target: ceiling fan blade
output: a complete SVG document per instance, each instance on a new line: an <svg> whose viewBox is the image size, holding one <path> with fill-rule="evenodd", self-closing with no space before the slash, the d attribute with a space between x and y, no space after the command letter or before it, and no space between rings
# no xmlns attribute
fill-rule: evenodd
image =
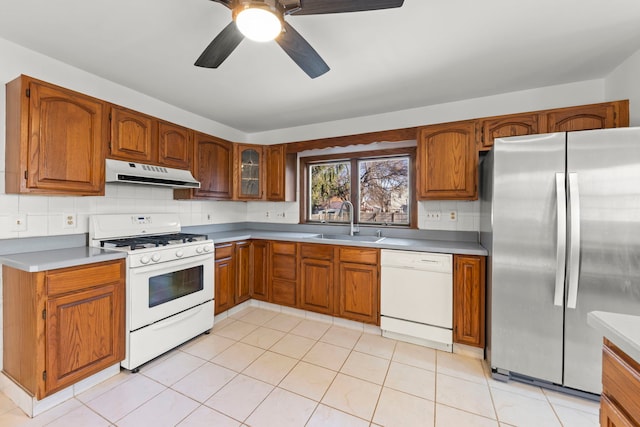
<svg viewBox="0 0 640 427"><path fill-rule="evenodd" d="M300 8L291 12L292 15L305 15L320 14L339 13L365 11L384 9L397 8L403 5L404 0L300 0Z"/></svg>
<svg viewBox="0 0 640 427"><path fill-rule="evenodd" d="M211 0L213 1L222 4L227 7L230 8L232 7L230 5L231 1L232 0Z"/></svg>
<svg viewBox="0 0 640 427"><path fill-rule="evenodd" d="M313 79L327 72L330 68L308 42L290 25L284 21L284 31L275 40L280 46L297 65L308 75Z"/></svg>
<svg viewBox="0 0 640 427"><path fill-rule="evenodd" d="M235 49L244 38L243 34L238 30L234 20L219 33L207 47L196 61L194 65L207 68L216 68L223 63L226 59Z"/></svg>

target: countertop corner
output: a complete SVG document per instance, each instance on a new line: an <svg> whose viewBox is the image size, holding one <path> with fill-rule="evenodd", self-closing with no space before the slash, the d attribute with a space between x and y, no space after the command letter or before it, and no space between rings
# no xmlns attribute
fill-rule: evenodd
<svg viewBox="0 0 640 427"><path fill-rule="evenodd" d="M587 314L587 323L592 327L602 333L608 340L612 342L628 355L640 363L640 315L636 315L599 311L594 311Z"/></svg>

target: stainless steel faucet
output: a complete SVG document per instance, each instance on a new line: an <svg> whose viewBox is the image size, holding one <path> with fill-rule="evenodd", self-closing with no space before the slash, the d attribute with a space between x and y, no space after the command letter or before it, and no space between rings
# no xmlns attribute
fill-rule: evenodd
<svg viewBox="0 0 640 427"><path fill-rule="evenodd" d="M344 205L347 204L350 208L350 231L349 236L353 236L356 231L354 227L354 207L353 205L350 201L347 200L343 201L340 207L340 212L342 212Z"/></svg>

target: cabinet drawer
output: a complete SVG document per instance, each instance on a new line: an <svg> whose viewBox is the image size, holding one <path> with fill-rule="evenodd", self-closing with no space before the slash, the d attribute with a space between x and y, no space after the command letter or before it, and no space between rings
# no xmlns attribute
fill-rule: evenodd
<svg viewBox="0 0 640 427"><path fill-rule="evenodd" d="M233 243L224 243L226 244L221 244L215 245L215 259L217 260L232 257L233 253L234 245Z"/></svg>
<svg viewBox="0 0 640 427"><path fill-rule="evenodd" d="M333 254L334 248L332 245L312 244L302 244L300 248L301 257L303 258L325 259L329 260L333 258Z"/></svg>
<svg viewBox="0 0 640 427"><path fill-rule="evenodd" d="M636 420L640 420L640 401L637 396L640 396L640 366L614 345L606 342L603 351L603 394L607 395L610 399L626 411L631 418Z"/></svg>
<svg viewBox="0 0 640 427"><path fill-rule="evenodd" d="M274 241L271 245L272 249L272 253L276 254L287 255L296 255L296 243L280 242Z"/></svg>
<svg viewBox="0 0 640 427"><path fill-rule="evenodd" d="M55 295L78 290L108 283L117 282L121 280L124 276L124 261L117 261L91 265L87 267L83 266L50 271L46 276L46 287L48 295Z"/></svg>
<svg viewBox="0 0 640 427"><path fill-rule="evenodd" d="M370 264L378 264L378 256L379 252L378 249L366 249L354 247L341 247L340 250L340 262L348 262Z"/></svg>
<svg viewBox="0 0 640 427"><path fill-rule="evenodd" d="M272 277L274 278L290 280L297 280L296 267L296 258L293 256L277 254L272 254L271 259L271 267Z"/></svg>

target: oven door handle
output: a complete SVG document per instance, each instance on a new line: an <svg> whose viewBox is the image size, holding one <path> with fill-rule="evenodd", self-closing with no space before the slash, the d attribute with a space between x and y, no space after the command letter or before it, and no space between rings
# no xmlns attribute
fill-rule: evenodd
<svg viewBox="0 0 640 427"><path fill-rule="evenodd" d="M164 320L161 320L150 325L151 329L156 330L163 329L172 325L183 321L198 314L202 311L206 304L206 303L199 305L197 310L191 309L187 311L174 315Z"/></svg>

